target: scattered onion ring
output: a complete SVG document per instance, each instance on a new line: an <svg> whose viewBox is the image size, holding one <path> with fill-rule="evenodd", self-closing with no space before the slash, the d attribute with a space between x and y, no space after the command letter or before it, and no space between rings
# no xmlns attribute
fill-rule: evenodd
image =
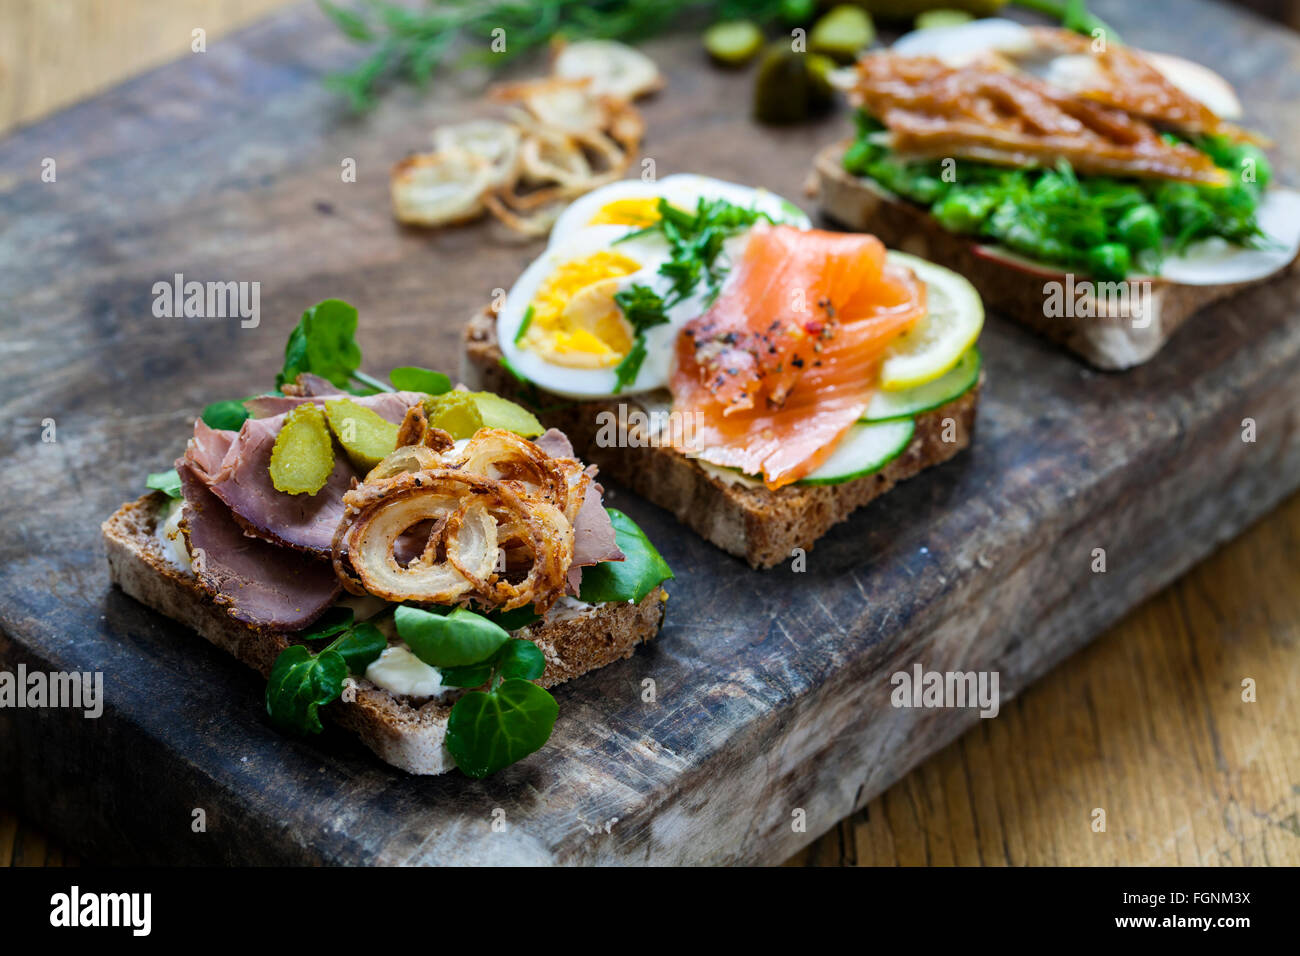
<svg viewBox="0 0 1300 956"><path fill-rule="evenodd" d="M437 226L464 223L487 211L514 232L529 237L548 234L564 203L624 175L641 145L645 122L630 100L659 88L664 80L652 61L636 50L613 41L592 41L556 47L552 76L496 86L488 97L506 105L506 119L481 119L443 126L433 132L434 153L412 155L393 169L391 187L394 212L399 221L410 225Z"/></svg>

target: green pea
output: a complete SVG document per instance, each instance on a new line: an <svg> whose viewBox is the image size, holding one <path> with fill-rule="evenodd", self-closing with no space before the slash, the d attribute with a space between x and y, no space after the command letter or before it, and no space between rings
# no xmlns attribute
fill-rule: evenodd
<svg viewBox="0 0 1300 956"><path fill-rule="evenodd" d="M1121 243L1104 243L1093 247L1087 252L1087 262L1090 272L1098 278L1115 280L1125 278L1131 269L1131 257L1128 247Z"/></svg>
<svg viewBox="0 0 1300 956"><path fill-rule="evenodd" d="M844 167L847 171L856 175L862 175L866 172L866 168L873 158L876 151L871 145L861 140L856 140L846 151L842 161Z"/></svg>
<svg viewBox="0 0 1300 956"><path fill-rule="evenodd" d="M1156 247L1161 243L1163 228L1159 213L1154 206L1145 203L1133 207L1123 214L1116 227L1120 238L1131 250L1142 250Z"/></svg>
<svg viewBox="0 0 1300 956"><path fill-rule="evenodd" d="M950 231L967 233L978 232L987 216L992 204L991 199L968 192L953 191L933 206L932 212L941 225Z"/></svg>

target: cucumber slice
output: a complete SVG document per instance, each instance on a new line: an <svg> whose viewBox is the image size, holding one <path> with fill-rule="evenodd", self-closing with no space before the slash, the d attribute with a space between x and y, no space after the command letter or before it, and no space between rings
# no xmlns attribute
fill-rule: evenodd
<svg viewBox="0 0 1300 956"><path fill-rule="evenodd" d="M852 480L875 472L900 454L911 441L915 427L913 419L905 418L886 422L854 424L829 457L822 465L798 483L806 485L830 485Z"/></svg>
<svg viewBox="0 0 1300 956"><path fill-rule="evenodd" d="M864 422L878 422L916 415L939 407L961 396L972 387L978 379L981 366L981 357L976 347L972 346L960 358L954 367L938 379L901 391L878 390L873 397L866 411L860 420Z"/></svg>

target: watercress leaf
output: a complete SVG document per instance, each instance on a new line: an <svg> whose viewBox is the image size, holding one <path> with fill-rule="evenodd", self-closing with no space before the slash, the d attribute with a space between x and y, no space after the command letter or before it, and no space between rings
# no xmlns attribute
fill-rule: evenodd
<svg viewBox="0 0 1300 956"><path fill-rule="evenodd" d="M319 618L307 628L299 632L297 636L301 641L315 641L328 637L332 637L350 628L353 624L354 614L352 608L343 606L335 606L330 608Z"/></svg>
<svg viewBox="0 0 1300 956"><path fill-rule="evenodd" d="M505 630L485 617L459 607L446 616L404 605L395 610L395 622L398 633L418 658L433 667L457 667L484 662L491 658L510 636Z"/></svg>
<svg viewBox="0 0 1300 956"><path fill-rule="evenodd" d="M516 638L512 638L504 644L497 654L494 663L498 674L505 679L519 678L525 680L534 680L540 677L545 669L545 655L532 641Z"/></svg>
<svg viewBox="0 0 1300 956"><path fill-rule="evenodd" d="M247 399L239 400L226 400L213 403L205 407L201 415L204 424L211 428L221 430L239 430L245 420L252 416L243 405Z"/></svg>
<svg viewBox="0 0 1300 956"><path fill-rule="evenodd" d="M320 733L323 729L318 712L319 707L340 697L348 669L344 658L336 652L327 650L315 656L304 645L292 645L279 655L272 667L266 693L267 711L273 722L284 728L304 733Z"/></svg>
<svg viewBox="0 0 1300 956"><path fill-rule="evenodd" d="M285 365L277 378L277 386L294 381L299 373L308 372L325 378L340 388L346 387L352 375L360 367L361 351L355 340L358 316L356 308L342 300L327 299L306 310L286 343Z"/></svg>
<svg viewBox="0 0 1300 956"><path fill-rule="evenodd" d="M178 499L182 497L181 487L179 475L176 469L168 471L148 474L145 483L147 488L162 491L171 498Z"/></svg>
<svg viewBox="0 0 1300 956"><path fill-rule="evenodd" d="M435 395L446 393L451 390L451 380L446 374L432 370L419 367L400 367L392 370L389 375L390 383L400 391L412 391Z"/></svg>
<svg viewBox="0 0 1300 956"><path fill-rule="evenodd" d="M304 322L301 318L299 322L291 332L286 342L285 351L285 360L281 372L277 373L276 380L277 389L288 383L295 381L300 372L309 371L309 363L306 346L306 334L304 328Z"/></svg>
<svg viewBox="0 0 1300 956"><path fill-rule="evenodd" d="M492 662L440 669L442 686L470 688L479 687L487 683L491 676L493 667Z"/></svg>
<svg viewBox="0 0 1300 956"><path fill-rule="evenodd" d="M673 577L671 569L638 526L626 515L615 509L607 508L615 531L617 545L626 556L624 561L605 562L583 569L579 600L589 603L640 601L662 582Z"/></svg>
<svg viewBox="0 0 1300 956"><path fill-rule="evenodd" d="M490 612L487 617L508 632L513 632L542 620L531 604L508 611L498 611Z"/></svg>
<svg viewBox="0 0 1300 956"><path fill-rule="evenodd" d="M445 743L462 772L472 777L480 778L512 764L541 748L549 738L558 713L558 704L548 692L527 680L512 677L490 692L472 691L461 697L450 710Z"/></svg>
<svg viewBox="0 0 1300 956"><path fill-rule="evenodd" d="M370 663L377 659L387 646L387 640L379 629L372 624L363 622L355 625L332 643L327 650L337 653L345 662L349 670L354 674L363 674Z"/></svg>

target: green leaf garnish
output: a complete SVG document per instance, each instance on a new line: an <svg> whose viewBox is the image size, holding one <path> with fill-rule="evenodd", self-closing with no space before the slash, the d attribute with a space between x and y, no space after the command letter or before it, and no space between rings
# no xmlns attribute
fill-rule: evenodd
<svg viewBox="0 0 1300 956"><path fill-rule="evenodd" d="M207 426L214 429L239 431L244 421L251 417L243 403L249 399L240 400L226 400L213 403L205 407L202 413L201 418Z"/></svg>
<svg viewBox="0 0 1300 956"><path fill-rule="evenodd" d="M312 641L337 635L329 645L314 655L305 644L295 644L285 649L273 664L266 692L266 709L273 722L281 727L303 733L319 733L323 728L318 715L318 708L339 698L347 673L362 674L387 646L387 641L375 626L367 623L354 623L352 609L335 607L299 636L304 640Z"/></svg>
<svg viewBox="0 0 1300 956"><path fill-rule="evenodd" d="M360 366L361 351L355 340L358 317L356 308L342 300L327 299L306 310L286 343L284 366L276 379L277 388L293 382L303 372L321 376L340 388L345 388Z"/></svg>
<svg viewBox="0 0 1300 956"><path fill-rule="evenodd" d="M541 677L545 669L545 656L535 643L523 639L513 638L502 645L494 659L494 665L498 676L503 679L517 678L527 680L534 680Z"/></svg>
<svg viewBox="0 0 1300 956"><path fill-rule="evenodd" d="M672 305L692 295L703 281L709 299L716 295L729 266L720 259L724 241L761 221L772 222L771 217L760 211L736 205L725 200L700 197L694 212L682 210L661 197L656 205L660 218L656 223L621 237L615 244L637 237L657 233L667 241L670 252L669 260L661 264L658 272L672 281L672 295L667 304Z"/></svg>
<svg viewBox="0 0 1300 956"><path fill-rule="evenodd" d="M491 658L509 638L508 632L485 617L463 608L458 608L445 615L404 605L395 610L394 618L397 632L418 658L433 667L450 668L481 663Z"/></svg>
<svg viewBox="0 0 1300 956"><path fill-rule="evenodd" d="M670 568L642 531L628 516L613 508L607 508L616 536L617 545L626 556L624 561L605 562L583 569L579 600L592 604L611 602L640 602L656 587L674 576Z"/></svg>
<svg viewBox="0 0 1300 956"><path fill-rule="evenodd" d="M281 653L272 667L266 693L267 713L278 726L304 733L320 733L323 729L318 712L319 707L336 700L342 693L343 682L348 673L348 666L343 657L335 651L323 651L315 656L305 645L293 645Z"/></svg>
<svg viewBox="0 0 1300 956"><path fill-rule="evenodd" d="M452 384L450 379L446 374L425 368L408 366L392 369L388 378L396 390L420 392L432 395L439 395L451 390Z"/></svg>
<svg viewBox="0 0 1300 956"><path fill-rule="evenodd" d="M615 294L613 299L635 331L633 344L627 356L615 367L616 385L613 392L618 393L626 386L634 382L646 356L645 330L669 322L663 299L651 289L643 285L635 284Z"/></svg>
<svg viewBox="0 0 1300 956"><path fill-rule="evenodd" d="M148 474L145 483L146 487L163 492L171 498L178 499L182 497L181 483L177 470L173 469L169 471Z"/></svg>
<svg viewBox="0 0 1300 956"><path fill-rule="evenodd" d="M461 770L469 776L480 778L516 762L541 748L549 738L558 713L558 704L548 692L525 679L509 678L488 692L471 691L457 701L449 715L445 744Z"/></svg>
<svg viewBox="0 0 1300 956"><path fill-rule="evenodd" d="M514 337L514 342L517 346L524 337L533 320L535 310L531 303L525 311L519 327Z"/></svg>

